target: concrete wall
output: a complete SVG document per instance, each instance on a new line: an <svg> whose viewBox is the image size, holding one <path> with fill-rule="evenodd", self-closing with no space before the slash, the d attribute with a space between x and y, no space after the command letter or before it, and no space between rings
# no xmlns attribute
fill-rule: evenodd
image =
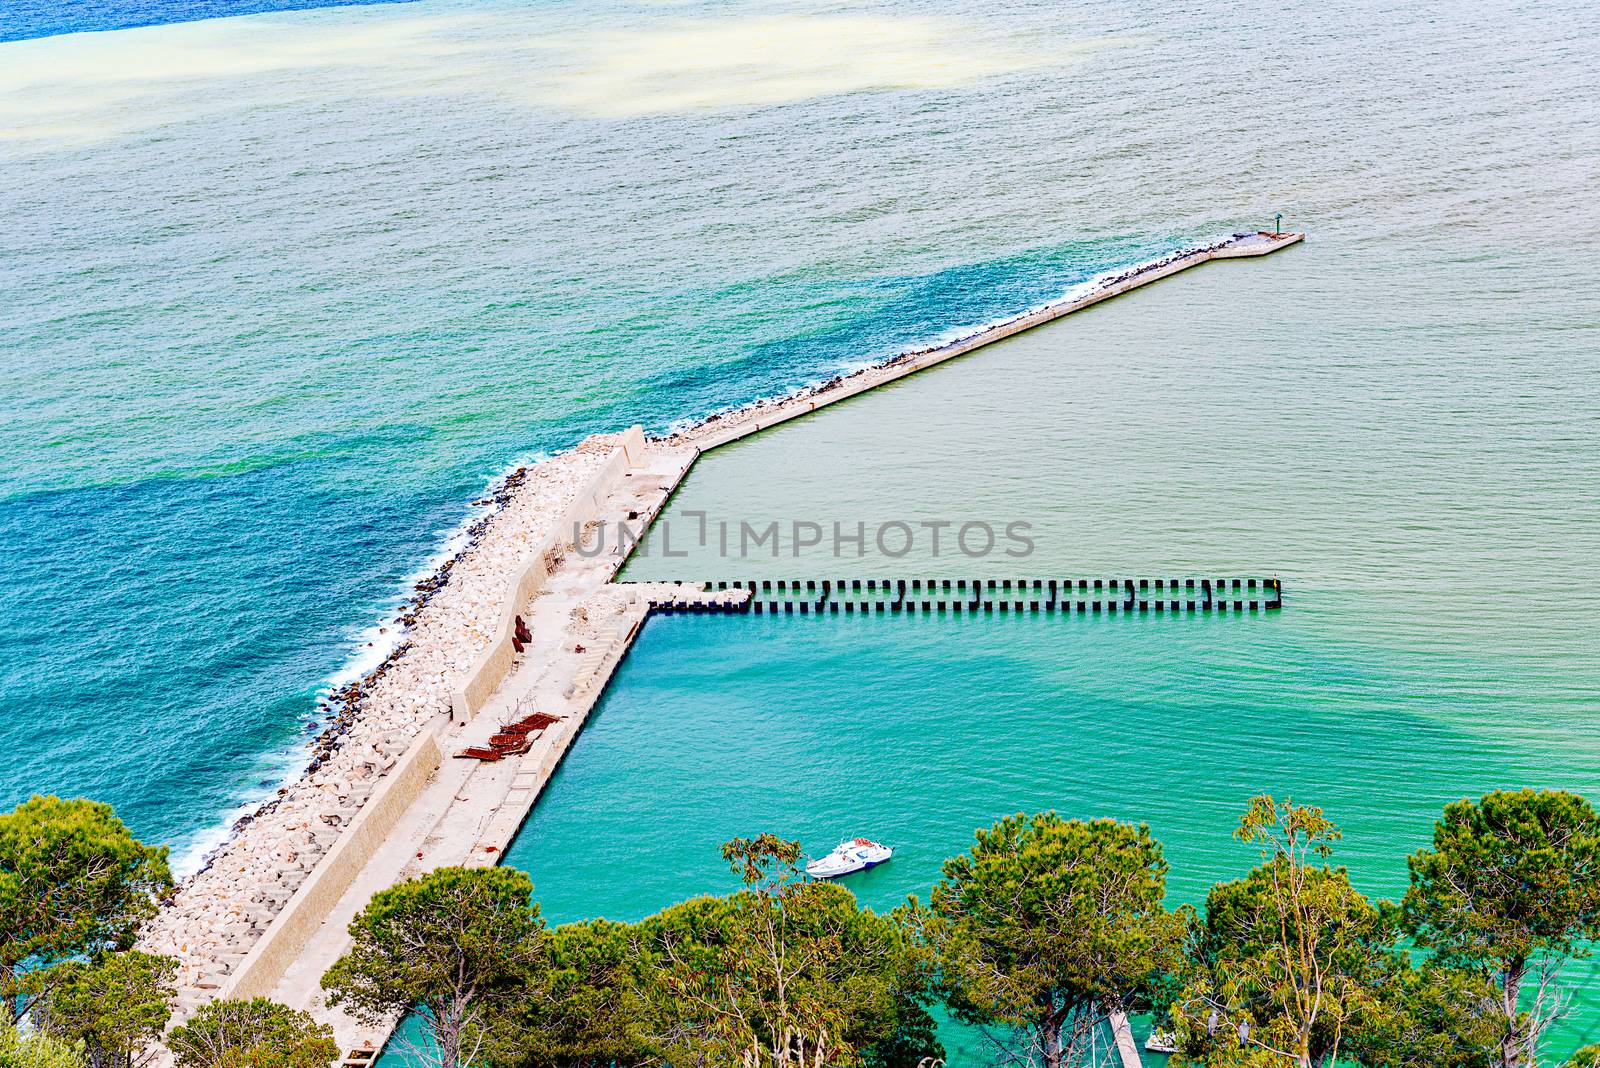
<svg viewBox="0 0 1600 1068"><path fill-rule="evenodd" d="M645 461L645 437L641 426L636 424L622 433L621 438L621 446L625 454L627 466L633 468L641 467Z"/></svg>
<svg viewBox="0 0 1600 1068"><path fill-rule="evenodd" d="M321 927L325 920L441 763L441 754L432 729L427 729L386 774L371 797L285 905L264 934L218 991L218 998L244 998L269 995Z"/></svg>
<svg viewBox="0 0 1600 1068"><path fill-rule="evenodd" d="M489 646L466 674L452 696L451 717L453 723L467 723L492 697L514 664L515 652L512 642L516 617L541 590L548 576L548 562L572 548L575 533L586 523L599 517L602 505L619 484L626 470L643 464L645 440L641 426L634 425L621 435L621 442L590 482L579 490L571 504L558 519L533 560L512 580Z"/></svg>
<svg viewBox="0 0 1600 1068"><path fill-rule="evenodd" d="M541 591L548 576L547 559L560 536L559 531L547 539L538 555L513 579L511 592L496 624L493 638L490 645L464 677L461 684L453 694L451 710L452 722L466 723L491 697L512 666L515 654L512 639L515 629L515 618L525 604Z"/></svg>

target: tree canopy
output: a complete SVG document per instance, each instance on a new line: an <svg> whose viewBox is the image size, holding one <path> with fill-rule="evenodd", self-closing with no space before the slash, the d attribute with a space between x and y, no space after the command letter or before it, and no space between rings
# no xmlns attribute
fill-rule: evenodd
<svg viewBox="0 0 1600 1068"><path fill-rule="evenodd" d="M1492 985L1473 972L1426 963L1417 968L1401 953L1394 966L1373 989L1373 1008L1347 1036L1342 1048L1345 1061L1381 1068L1492 1068L1498 1037L1492 1007L1497 993Z"/></svg>
<svg viewBox="0 0 1600 1068"><path fill-rule="evenodd" d="M64 1041L51 1035L37 1032L26 1033L13 1024L8 1010L0 1005L0 1068L85 1068L86 1064L81 1044Z"/></svg>
<svg viewBox="0 0 1600 1068"><path fill-rule="evenodd" d="M376 1021L394 1018L416 1007L435 1046L428 1054L444 1068L454 1068L472 1061L485 1038L476 1028L487 1014L499 1011L528 986L544 959L545 930L527 874L507 868L444 868L377 893L349 927L354 945L322 978L331 1004L345 1006L361 1019Z"/></svg>
<svg viewBox="0 0 1600 1068"><path fill-rule="evenodd" d="M545 944L546 970L541 974L530 973L510 1008L486 1022L484 1052L488 1063L509 1068L599 1068L646 1063L651 1056L649 1005L645 991L652 972L641 953L635 926L597 920L564 925L550 931Z"/></svg>
<svg viewBox="0 0 1600 1068"><path fill-rule="evenodd" d="M1259 1059L1307 1067L1335 1061L1348 1040L1362 1028L1376 1026L1385 1009L1378 995L1404 961L1395 946L1395 929L1389 913L1372 904L1352 886L1344 869L1326 863L1341 834L1320 808L1254 797L1235 832L1235 838L1259 848L1262 863L1241 879L1217 885L1208 894L1203 925L1191 955L1195 970L1173 1013L1186 1056L1219 1065Z"/></svg>
<svg viewBox="0 0 1600 1068"><path fill-rule="evenodd" d="M172 887L166 848L147 846L135 839L108 804L37 795L8 813L0 814L0 995L23 998L24 1006L42 990L22 991L21 977L24 970L37 973L58 962L77 957L92 957L131 946L139 923L154 913L158 897Z"/></svg>
<svg viewBox="0 0 1600 1068"><path fill-rule="evenodd" d="M997 1038L1014 1056L1037 1054L1048 1068L1073 1063L1111 1011L1138 1011L1151 1005L1152 995L1182 967L1182 950L1190 920L1188 912L1170 912L1163 906L1167 865L1149 829L1108 820L1078 821L1045 812L1030 817L1018 814L978 832L971 852L946 861L926 910L918 910L922 935L932 951L942 993L957 1018L989 1028L1002 1027L1018 1035L1028 1048L1015 1049L1015 1038Z"/></svg>
<svg viewBox="0 0 1600 1068"><path fill-rule="evenodd" d="M42 1030L66 1041L82 1043L89 1068L139 1068L154 1060L154 1047L170 1018L175 994L173 983L178 963L170 958L132 950L108 955L97 961L68 961L52 968L47 994L34 1011Z"/></svg>
<svg viewBox="0 0 1600 1068"><path fill-rule="evenodd" d="M1590 954L1590 943L1600 936L1600 819L1589 802L1568 792L1526 790L1491 792L1475 802L1465 799L1448 805L1435 827L1432 846L1409 857L1411 885L1403 900L1404 924L1417 944L1429 950L1442 965L1474 969L1494 979L1500 987L1501 1040L1498 1063L1509 1068L1533 1062L1539 1036L1557 1012L1551 986L1563 959ZM1531 997L1523 987L1531 972L1537 981Z"/></svg>
<svg viewBox="0 0 1600 1068"><path fill-rule="evenodd" d="M1600 815L1574 794L1520 790L1451 803L1435 826L1431 846L1409 857L1410 885L1402 904L1368 900L1331 856L1341 833L1319 808L1253 797L1234 834L1260 854L1253 869L1210 888L1203 911L1165 908L1167 864L1147 826L1019 813L977 832L971 850L946 860L928 899L881 914L861 906L845 885L804 875L799 844L768 833L726 842L721 856L743 884L734 894L690 898L633 924L594 919L547 930L525 874L509 869L446 868L379 892L349 926L354 946L323 978L331 1003L372 1024L417 1012L432 1043L426 1057L443 1068L714 1068L927 1068L943 1058L933 1006L988 1033L1009 1063L1059 1068L1083 1063L1113 1013L1153 1012L1180 1047L1172 1063L1210 1068L1533 1068L1561 1001L1555 980L1564 961L1587 955L1600 932ZM179 1068L323 1068L338 1053L330 1028L268 999L212 1001L162 1039L173 1005L176 961L130 949L139 924L171 884L164 850L137 842L106 805L39 796L0 817L0 1005L29 1014L21 1029L0 1019L0 1068L147 1068L164 1041ZM1568 1068L1600 1068L1600 1046L1574 1053Z"/></svg>
<svg viewBox="0 0 1600 1068"><path fill-rule="evenodd" d="M339 1052L330 1028L315 1021L310 1015L259 996L248 1000L216 1000L203 1005L187 1022L173 1030L166 1041L178 1068L325 1068Z"/></svg>
<svg viewBox="0 0 1600 1068"><path fill-rule="evenodd" d="M752 1066L898 1064L904 1056L940 1057L943 1049L935 1042L914 1051L932 1032L922 1001L922 982L904 930L894 919L861 908L843 885L806 880L798 869L799 844L764 834L754 839L735 839L724 845L723 855L746 888L724 898L701 897L664 910L638 925L647 952L655 967L650 987L656 1038L663 1056L671 1063L744 1063Z"/></svg>

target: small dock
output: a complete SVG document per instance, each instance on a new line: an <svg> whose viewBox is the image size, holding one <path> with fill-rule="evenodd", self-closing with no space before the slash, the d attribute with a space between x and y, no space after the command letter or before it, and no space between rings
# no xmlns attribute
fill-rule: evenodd
<svg viewBox="0 0 1600 1068"><path fill-rule="evenodd" d="M1237 614L1278 611L1283 606L1283 588L1279 578L1235 577L1192 578L966 579L815 579L728 581L669 585L652 584L652 609L662 614L906 615L931 613L957 615L1032 614L1120 615Z"/></svg>
<svg viewBox="0 0 1600 1068"><path fill-rule="evenodd" d="M1118 1061L1122 1068L1142 1068L1142 1060L1127 1017L1126 1012L1114 1011L1108 1014L1108 1024L1112 1033Z"/></svg>

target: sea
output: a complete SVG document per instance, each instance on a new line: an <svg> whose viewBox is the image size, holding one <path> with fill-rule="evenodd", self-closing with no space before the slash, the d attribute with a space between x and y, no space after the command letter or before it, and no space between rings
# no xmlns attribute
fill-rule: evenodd
<svg viewBox="0 0 1600 1068"><path fill-rule="evenodd" d="M475 513L471 502L507 468L634 422L654 432L1009 316L1118 268L1236 231L1303 229L1305 243L1263 259L1210 264L702 458L628 578L1281 578L1283 611L1236 617L670 617L651 620L506 859L530 871L547 918L637 918L686 896L729 886L716 846L730 836L773 830L819 852L860 833L894 845L894 860L848 883L875 909L921 895L978 828L1017 810L1146 821L1166 848L1174 904L1255 862L1229 833L1252 793L1323 806L1345 831L1336 856L1367 894L1394 898L1444 803L1497 788L1560 787L1600 799L1600 121L1600 9L1577 2L1142 5L1129 3L506 2L104 4L0 0L0 693L0 807L41 792L97 797L191 870L234 813L264 799L304 764L318 693L374 663L396 636L387 616ZM1549 1056L1600 1038L1600 976L1579 964ZM770 523L824 532L819 545L741 552L699 532ZM991 552L951 542L967 526L1000 532Z"/></svg>

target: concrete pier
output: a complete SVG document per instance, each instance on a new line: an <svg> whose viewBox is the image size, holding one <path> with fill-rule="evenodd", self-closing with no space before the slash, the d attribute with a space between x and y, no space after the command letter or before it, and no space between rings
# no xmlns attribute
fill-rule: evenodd
<svg viewBox="0 0 1600 1068"><path fill-rule="evenodd" d="M1139 596L1132 581L1080 579L1043 580L866 579L788 580L741 583L615 583L632 544L587 551L586 531L651 523L702 453L1211 260L1265 255L1302 240L1303 234L1242 234L1106 278L1079 293L941 346L906 354L782 399L714 417L671 437L646 441L639 429L589 439L571 453L526 470L557 469L555 476L506 492L507 504L484 521L477 541L438 578L441 600L423 601L406 627L416 640L355 689L352 709L395 678L420 680L427 690L389 697L381 732L360 764L336 744L300 780L246 821L147 929L140 946L179 957L179 1015L211 997L269 996L332 1024L347 1065L370 1065L393 1026L367 1027L325 1004L320 977L349 946L347 926L376 891L442 866L497 863L567 751L650 612L732 612L797 616L971 614L1129 614ZM1185 581L1184 603L1226 612L1230 581L1235 612L1280 607L1282 593L1276 579L1240 579ZM482 760L491 738L535 712L551 718L516 755ZM1160 612L1167 595L1159 580L1152 599L1145 579L1145 596ZM1166 609L1180 613L1176 580ZM275 882L261 867L287 865ZM360 711L347 739L360 735Z"/></svg>
<svg viewBox="0 0 1600 1068"><path fill-rule="evenodd" d="M1109 1013L1108 1024L1112 1032L1119 1062L1122 1068L1142 1068L1142 1060L1127 1017L1125 1013L1119 1011Z"/></svg>

